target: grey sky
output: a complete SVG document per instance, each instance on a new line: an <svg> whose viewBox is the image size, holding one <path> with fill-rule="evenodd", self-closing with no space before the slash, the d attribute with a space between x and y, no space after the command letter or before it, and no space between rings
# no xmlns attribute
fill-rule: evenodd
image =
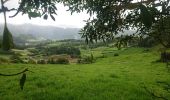
<svg viewBox="0 0 170 100"><path fill-rule="evenodd" d="M70 12L66 11L68 9L61 4L57 4L58 11L57 12L58 15L56 17L55 15L56 21L54 21L50 18L47 20L43 20L43 18L34 18L30 20L27 15L23 15L23 16L20 14L13 18L8 18L7 21L8 23L15 24L21 24L28 23L40 25L50 25L60 27L73 27L82 28L85 24L86 23L82 20L85 20L89 18L89 15L84 12L80 13L75 13L72 15L71 16ZM7 8L17 7L18 0L10 0L5 4L9 7ZM15 14L15 12L11 12L6 14L8 15L6 16L10 16L14 14ZM3 16L1 13L0 15L0 19L4 19L3 18ZM1 20L0 21L0 23L2 23L5 21Z"/></svg>

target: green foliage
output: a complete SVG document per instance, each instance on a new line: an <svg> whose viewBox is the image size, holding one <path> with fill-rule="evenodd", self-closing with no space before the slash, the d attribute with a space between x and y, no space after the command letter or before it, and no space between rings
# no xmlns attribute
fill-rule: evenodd
<svg viewBox="0 0 170 100"><path fill-rule="evenodd" d="M23 63L25 62L21 59L23 58L20 58L20 56L16 54L13 54L10 58L11 63Z"/></svg>
<svg viewBox="0 0 170 100"><path fill-rule="evenodd" d="M69 62L68 58L67 58L63 56L64 57L60 56L56 58L49 58L47 62L49 64L69 64Z"/></svg>
<svg viewBox="0 0 170 100"><path fill-rule="evenodd" d="M148 36L139 40L138 41L138 46L141 47L150 48L156 45L157 43L157 41L152 37Z"/></svg>
<svg viewBox="0 0 170 100"><path fill-rule="evenodd" d="M0 39L0 49L2 47L2 40ZM0 37L1 38L1 37Z"/></svg>
<svg viewBox="0 0 170 100"><path fill-rule="evenodd" d="M151 36L157 41L165 47L168 48L170 48L170 23L169 25L170 21L170 15L169 17L165 17L161 18L161 19L157 24L153 25L151 32L148 34Z"/></svg>
<svg viewBox="0 0 170 100"><path fill-rule="evenodd" d="M169 9L170 11L170 4L169 6L170 1L168 0L160 1L162 0L148 0L142 1L126 0L127 1L115 0L108 1L102 0L91 0L93 1L87 0L79 1L75 0L69 1L71 0L66 0L62 2L67 6L69 6L69 10L73 12L79 12L85 10L91 15L91 19L90 17L86 22L86 24L84 27L80 32L80 33L87 43L92 42L97 42L98 40L106 42L105 41L111 40L115 37L113 36L118 34L124 30L132 29L132 28L136 30L137 29L136 33L140 35L142 34L144 35L149 33L154 25L158 23L165 17L168 17L170 14ZM96 17L94 18L93 16L95 13ZM117 45L120 47L120 44ZM163 33L158 32L161 34ZM162 29L164 28L159 28Z"/></svg>
<svg viewBox="0 0 170 100"><path fill-rule="evenodd" d="M104 46L108 46L109 43L113 43L111 42L106 42L108 43L104 42L106 43L102 42L98 42L96 43L89 43L88 46L91 50L92 49Z"/></svg>
<svg viewBox="0 0 170 100"><path fill-rule="evenodd" d="M2 45L2 49L7 51L15 47L14 46L12 35L8 29L6 25L4 28L3 37Z"/></svg>
<svg viewBox="0 0 170 100"><path fill-rule="evenodd" d="M77 63L80 64L90 64L95 62L95 59L92 53L90 56L85 56L79 59L78 59Z"/></svg>
<svg viewBox="0 0 170 100"><path fill-rule="evenodd" d="M35 59L30 58L28 61L28 64L36 64L37 63Z"/></svg>
<svg viewBox="0 0 170 100"><path fill-rule="evenodd" d="M47 64L46 60L42 59L41 59L37 61L37 64Z"/></svg>
<svg viewBox="0 0 170 100"><path fill-rule="evenodd" d="M68 10L72 12L70 13L76 12L80 12L84 10L86 10L88 14L89 13L91 17L86 21L86 25L85 26L81 31L80 33L87 43L92 42L97 42L98 40L102 41L101 40L105 42L113 39L115 34L116 35L120 33L118 32L121 32L126 29L128 30L129 29L133 28L138 30L138 33L143 33L147 34L150 28L151 30L152 26L153 25L160 21L162 17L166 17L170 15L169 11L170 7L169 3L170 1L168 0L160 1L162 0L147 0L143 1L125 0L112 0L108 1L102 0L80 0L82 1L76 0L22 0L19 2L19 6L15 16L20 12L22 12L22 14L27 14L31 18L42 16L44 19L48 19L48 15L49 16L54 20L55 20L56 10L57 10L56 3L61 3L65 5L63 6L68 6ZM10 11L7 7L4 11ZM93 15L97 15L94 19Z"/></svg>
<svg viewBox="0 0 170 100"><path fill-rule="evenodd" d="M51 55L66 54L71 56L72 57L79 57L81 53L79 49L80 48L72 47L74 46L65 45L62 45L58 46L44 48L42 47L36 48L39 50L39 54L41 52L45 54Z"/></svg>
<svg viewBox="0 0 170 100"><path fill-rule="evenodd" d="M168 52L162 52L161 55L160 61L165 62L169 62L170 60L170 53Z"/></svg>
<svg viewBox="0 0 170 100"><path fill-rule="evenodd" d="M60 64L69 64L69 60L65 58L58 58L55 63Z"/></svg>
<svg viewBox="0 0 170 100"><path fill-rule="evenodd" d="M141 4L139 7L140 7L141 15L140 13L141 19L141 21L148 29L151 28L152 24L152 18L151 14L148 10L146 6Z"/></svg>
<svg viewBox="0 0 170 100"><path fill-rule="evenodd" d="M30 19L33 18L40 17L41 15L39 11L39 13L35 12L28 12L28 15Z"/></svg>
<svg viewBox="0 0 170 100"><path fill-rule="evenodd" d="M20 11L22 14L28 14L28 16L31 20L31 18L39 17L43 16L45 20L46 18L47 20L49 14L50 16L53 20L55 20L54 15L58 14L56 12L57 8L56 5L57 1L55 0L49 0L51 1L43 0L21 0L17 11L15 15L11 16L12 17L16 16Z"/></svg>
<svg viewBox="0 0 170 100"><path fill-rule="evenodd" d="M119 56L119 54L117 53L115 53L114 56Z"/></svg>
<svg viewBox="0 0 170 100"><path fill-rule="evenodd" d="M7 63L11 62L8 60L8 59L0 57L0 64Z"/></svg>
<svg viewBox="0 0 170 100"><path fill-rule="evenodd" d="M133 36L131 35L122 35L120 36L115 39L116 41L115 45L119 50L123 47L127 47L129 43L133 41Z"/></svg>
<svg viewBox="0 0 170 100"><path fill-rule="evenodd" d="M12 77L4 77L0 76L0 85L1 83L0 92L0 98L3 100L31 100L29 99L36 100L45 100L43 99L50 100L68 100L72 99L79 100L136 100L157 100L157 98L153 97L143 88L143 82L150 91L154 92L154 94L164 96L168 99L170 98L170 93L166 91L163 87L167 87L168 85L159 84L162 82L168 82L169 84L170 75L166 68L164 63L151 63L159 58L154 48L153 52L143 53L144 48L129 48L126 50L122 49L121 51L114 48L98 48L98 50L93 53L95 58L95 54L103 50L104 50L106 54L111 55L106 58L98 59L97 58L96 63L88 64L80 64L58 65L49 64L45 65L11 64L6 64L0 65L0 73L14 73L26 67L30 69L34 70L35 73L28 72L27 77L26 83L24 87L24 91L20 91L19 84L17 84L19 80L20 76ZM112 55L117 52L122 56L115 57ZM88 96L92 94L94 96Z"/></svg>

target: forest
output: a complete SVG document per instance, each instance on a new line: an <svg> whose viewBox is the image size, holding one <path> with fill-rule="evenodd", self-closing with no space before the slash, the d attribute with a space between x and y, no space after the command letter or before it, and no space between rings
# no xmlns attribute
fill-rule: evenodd
<svg viewBox="0 0 170 100"><path fill-rule="evenodd" d="M0 0L0 15L3 16L3 23L0 23L0 50L0 100L170 100L170 0L15 0L18 6L13 8L8 7L8 3L13 0ZM53 26L39 26L31 24L17 25L13 25L9 23L8 18L12 19L20 15L27 15L30 20L37 18L40 18L44 20L51 20L55 21L57 17L57 4L61 4L68 8L67 12L70 12L70 16L83 12L85 12L90 16L85 22L84 28L61 28ZM15 12L13 15L9 16L8 12Z"/></svg>

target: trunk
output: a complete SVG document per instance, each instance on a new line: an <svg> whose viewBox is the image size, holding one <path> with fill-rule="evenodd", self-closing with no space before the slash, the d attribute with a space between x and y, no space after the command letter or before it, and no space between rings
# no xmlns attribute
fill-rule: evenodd
<svg viewBox="0 0 170 100"><path fill-rule="evenodd" d="M6 11L4 11L4 4L3 0L1 0L1 8L3 11L4 18L5 24L5 26L7 26L6 13Z"/></svg>
<svg viewBox="0 0 170 100"><path fill-rule="evenodd" d="M3 0L1 0L1 7L3 10L4 19L5 23L4 21L5 25L4 23L5 26L4 27L8 26L7 25L6 15L6 11L4 11L4 4Z"/></svg>

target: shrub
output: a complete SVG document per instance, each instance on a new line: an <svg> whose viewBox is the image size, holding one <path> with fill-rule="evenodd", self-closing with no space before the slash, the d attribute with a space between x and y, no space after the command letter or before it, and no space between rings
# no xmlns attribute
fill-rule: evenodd
<svg viewBox="0 0 170 100"><path fill-rule="evenodd" d="M38 49L44 53L46 53L44 54L48 53L48 55L54 55L65 54L69 55L73 57L79 57L81 53L79 49L72 46L68 46L63 45L55 47L43 48L44 49L38 48ZM45 51L42 51L43 50Z"/></svg>
<svg viewBox="0 0 170 100"><path fill-rule="evenodd" d="M24 63L24 62L18 55L14 54L15 55L12 55L10 59L12 63Z"/></svg>
<svg viewBox="0 0 170 100"><path fill-rule="evenodd" d="M103 54L100 56L96 58L106 58L108 57L104 54Z"/></svg>
<svg viewBox="0 0 170 100"><path fill-rule="evenodd" d="M9 63L9 60L5 58L1 58L0 56L0 64L5 63Z"/></svg>
<svg viewBox="0 0 170 100"><path fill-rule="evenodd" d="M100 56L96 57L99 58L107 58L107 55L106 54L102 52Z"/></svg>
<svg viewBox="0 0 170 100"><path fill-rule="evenodd" d="M170 53L168 52L162 52L161 55L161 60L162 62L166 62L170 61Z"/></svg>
<svg viewBox="0 0 170 100"><path fill-rule="evenodd" d="M92 54L90 55L92 56L86 56L82 58L80 58L77 62L77 63L82 64L88 64L96 62L95 61L95 60Z"/></svg>
<svg viewBox="0 0 170 100"><path fill-rule="evenodd" d="M157 43L153 37L147 37L143 39L138 42L138 46L141 47L149 48L154 46L155 44L156 46L156 42Z"/></svg>
<svg viewBox="0 0 170 100"><path fill-rule="evenodd" d="M149 52L151 50L147 49L145 49L143 50L144 54L145 52Z"/></svg>
<svg viewBox="0 0 170 100"><path fill-rule="evenodd" d="M47 62L43 59L41 59L37 61L37 64L47 64Z"/></svg>
<svg viewBox="0 0 170 100"><path fill-rule="evenodd" d="M46 62L49 64L69 64L69 60L67 58L61 57L60 58L54 59L55 58L51 58Z"/></svg>
<svg viewBox="0 0 170 100"><path fill-rule="evenodd" d="M115 53L114 56L119 56L119 54L117 53Z"/></svg>
<svg viewBox="0 0 170 100"><path fill-rule="evenodd" d="M50 59L48 59L47 63L50 64L55 64L55 60L52 58Z"/></svg>
<svg viewBox="0 0 170 100"><path fill-rule="evenodd" d="M37 61L31 58L28 60L28 64L37 64Z"/></svg>
<svg viewBox="0 0 170 100"><path fill-rule="evenodd" d="M58 59L57 59L56 63L59 64L69 64L69 60L65 58L60 58Z"/></svg>

